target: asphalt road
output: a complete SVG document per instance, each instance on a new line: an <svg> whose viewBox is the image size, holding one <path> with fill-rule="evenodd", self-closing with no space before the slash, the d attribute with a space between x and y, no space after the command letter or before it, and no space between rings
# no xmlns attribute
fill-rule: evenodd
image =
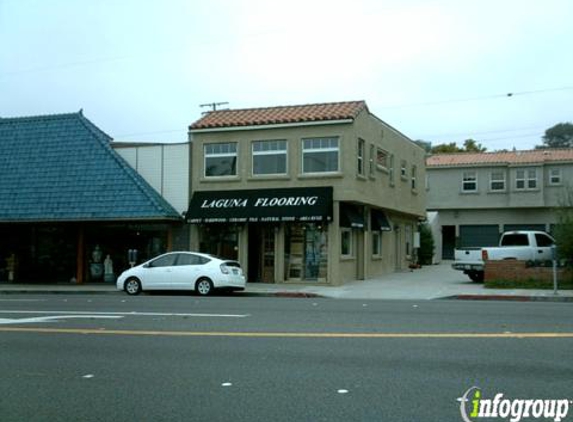
<svg viewBox="0 0 573 422"><path fill-rule="evenodd" d="M483 398L492 398L500 392L508 399L573 399L573 306L569 303L464 302L450 301L358 301L350 300L218 297L202 298L184 295L144 295L134 298L121 295L7 295L0 298L0 421L437 421L462 421L459 398L472 387L479 387ZM573 420L573 403L571 409L566 420Z"/></svg>

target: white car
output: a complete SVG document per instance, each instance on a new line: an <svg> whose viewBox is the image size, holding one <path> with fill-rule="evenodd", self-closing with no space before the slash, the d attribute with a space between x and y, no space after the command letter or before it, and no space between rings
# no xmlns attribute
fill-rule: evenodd
<svg viewBox="0 0 573 422"><path fill-rule="evenodd" d="M138 295L141 291L154 290L184 290L195 291L201 295L210 295L214 289L245 290L246 280L239 263L231 260L224 260L207 254L181 251L163 254L123 272L116 281L116 289L125 291L128 295Z"/></svg>

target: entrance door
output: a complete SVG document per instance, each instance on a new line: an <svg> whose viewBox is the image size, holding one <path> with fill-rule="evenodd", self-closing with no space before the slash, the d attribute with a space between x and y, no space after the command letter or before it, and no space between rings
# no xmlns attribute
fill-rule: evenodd
<svg viewBox="0 0 573 422"><path fill-rule="evenodd" d="M248 281L253 282L274 283L275 253L275 236L273 227L254 225L249 225L248 277Z"/></svg>
<svg viewBox="0 0 573 422"><path fill-rule="evenodd" d="M456 238L456 226L442 226L442 259L447 260L454 260L454 254Z"/></svg>

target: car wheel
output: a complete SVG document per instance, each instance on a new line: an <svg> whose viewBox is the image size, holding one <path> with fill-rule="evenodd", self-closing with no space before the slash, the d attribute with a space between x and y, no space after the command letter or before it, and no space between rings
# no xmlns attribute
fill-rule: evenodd
<svg viewBox="0 0 573 422"><path fill-rule="evenodd" d="M213 290L213 286L212 281L206 278L202 278L198 280L196 284L195 289L198 294L202 296L206 296L211 294Z"/></svg>
<svg viewBox="0 0 573 422"><path fill-rule="evenodd" d="M484 281L484 273L482 272L470 272L472 273L468 273L468 275L473 282L480 283Z"/></svg>
<svg viewBox="0 0 573 422"><path fill-rule="evenodd" d="M125 282L124 289L128 295L135 295L139 294L142 290L141 286L141 282L136 278L130 278Z"/></svg>

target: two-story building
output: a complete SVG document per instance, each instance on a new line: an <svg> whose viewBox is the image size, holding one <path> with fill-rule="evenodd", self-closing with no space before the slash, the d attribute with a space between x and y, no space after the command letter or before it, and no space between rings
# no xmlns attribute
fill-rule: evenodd
<svg viewBox="0 0 573 422"><path fill-rule="evenodd" d="M369 112L364 101L218 111L210 112L190 126L192 196L186 218L191 225L191 248L239 260L246 271L250 282L284 283L289 282L340 284L350 280L363 279L406 268L413 258L415 233L419 221L425 217L425 155L423 150L404 135Z"/></svg>
<svg viewBox="0 0 573 422"><path fill-rule="evenodd" d="M567 182L573 178L573 149L544 149L540 150L481 153L441 154L427 157L427 210L434 215L437 248L443 259L453 259L454 247L495 246L502 231L524 229L551 231L557 220L555 208L561 205L567 190Z"/></svg>

